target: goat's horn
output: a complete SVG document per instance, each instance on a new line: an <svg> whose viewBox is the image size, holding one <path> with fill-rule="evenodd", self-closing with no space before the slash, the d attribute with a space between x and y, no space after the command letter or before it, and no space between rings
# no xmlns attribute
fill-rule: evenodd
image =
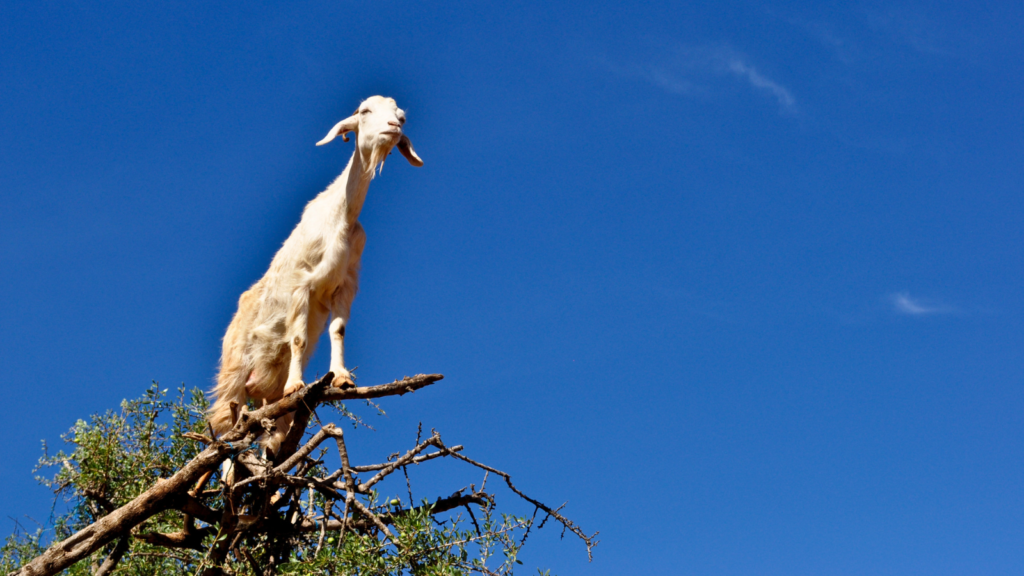
<svg viewBox="0 0 1024 576"><path fill-rule="evenodd" d="M337 123L323 139L315 144L319 146L330 142L340 134L345 142L349 141L347 133L355 130L358 124L358 117L356 114Z"/></svg>
<svg viewBox="0 0 1024 576"><path fill-rule="evenodd" d="M397 146L401 154L408 160L410 164L417 167L421 167L424 163L414 150L410 140L404 133L401 137Z"/></svg>

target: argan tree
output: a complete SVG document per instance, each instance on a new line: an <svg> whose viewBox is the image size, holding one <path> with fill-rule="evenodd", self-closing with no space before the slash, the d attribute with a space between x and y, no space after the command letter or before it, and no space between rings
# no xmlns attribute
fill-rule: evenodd
<svg viewBox="0 0 1024 576"><path fill-rule="evenodd" d="M39 479L67 503L67 511L55 517L49 529L31 532L18 527L2 547L0 571L19 575L197 574L205 575L336 574L385 575L511 574L520 563L516 557L532 531L552 521L583 541L589 554L597 541L555 509L519 491L508 474L467 456L461 445L447 445L436 431L419 434L411 448L369 464L351 464L343 427L321 421L329 412L357 425L361 421L341 403L410 393L443 379L441 375L420 375L373 387L332 388L332 373L273 405L237 407L236 426L217 439L203 419L208 406L202 391L180 388L175 401L154 385L140 399L123 402L120 409L79 422L63 437L71 452L44 453L38 469L53 471ZM440 459L458 460L478 470L481 480L444 497L415 501L407 467ZM500 514L492 487L499 482L532 507L532 516ZM293 411L294 420L277 455L261 449L258 439L274 429L276 418ZM383 480L394 474L403 474L409 500L378 492Z"/></svg>

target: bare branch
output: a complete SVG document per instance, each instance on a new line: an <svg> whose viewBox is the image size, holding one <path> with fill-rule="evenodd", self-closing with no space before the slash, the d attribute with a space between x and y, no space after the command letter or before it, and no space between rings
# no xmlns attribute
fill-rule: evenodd
<svg viewBox="0 0 1024 576"><path fill-rule="evenodd" d="M290 429L274 458L275 464L291 459L306 430L315 406L333 381L335 375L331 371L322 378L308 387L301 402L297 406ZM289 465L286 469L291 468Z"/></svg>
<svg viewBox="0 0 1024 576"><path fill-rule="evenodd" d="M118 541L110 555L104 561L97 571L94 574L94 576L106 576L111 573L125 553L129 549L130 541L129 535L125 533Z"/></svg>
<svg viewBox="0 0 1024 576"><path fill-rule="evenodd" d="M482 505L490 501L491 496L481 492L465 495L455 494L445 498L441 498L430 504L402 510L387 516L373 514L382 524L392 525L399 519L409 514L418 513L427 510L432 514L438 514L471 504ZM307 519L295 526L295 532L311 532L320 531L321 523ZM349 526L358 530L363 530L368 528L372 525L380 526L373 522L372 517L365 520L348 521ZM324 529L328 531L337 531L343 528L344 520L328 520L323 522ZM343 518L347 518L348 514L344 513Z"/></svg>
<svg viewBox="0 0 1024 576"><path fill-rule="evenodd" d="M327 391L322 398L323 402L330 401L354 399L366 399L397 395L401 396L407 393L414 392L443 379L443 374L421 374L413 377L406 377L388 384L369 387L360 387L343 389L333 388Z"/></svg>
<svg viewBox="0 0 1024 576"><path fill-rule="evenodd" d="M498 475L504 479L508 487L517 495L544 511L549 515L557 520L567 529L579 537L586 545L588 553L588 557L592 560L592 548L599 542L593 539L600 533L596 531L593 535L588 536L573 522L558 513L561 508L553 509L523 493L513 485L510 475L506 473L471 459L461 454L455 453L451 453L452 456L492 473ZM442 445L439 436L437 441L441 447Z"/></svg>
<svg viewBox="0 0 1024 576"><path fill-rule="evenodd" d="M288 471L309 454L326 439L332 436L330 433L337 428L332 424L327 424L318 432L300 449L282 463L274 468L274 472L281 473Z"/></svg>
<svg viewBox="0 0 1024 576"><path fill-rule="evenodd" d="M383 521L375 514L366 508L362 503L355 499L353 499L352 504L359 512L367 518L382 531L387 538L397 545L397 542Z"/></svg>
<svg viewBox="0 0 1024 576"><path fill-rule="evenodd" d="M404 455L395 461L387 465L383 468L373 477L369 480L358 485L358 492L366 492L374 485L399 468L412 462L413 458L421 451L432 445L436 446L435 442L440 440L438 436L432 436L409 451Z"/></svg>
<svg viewBox="0 0 1024 576"><path fill-rule="evenodd" d="M194 440L202 443L206 445L212 444L214 441L209 437L199 434L192 432L187 432L181 435L184 438Z"/></svg>
<svg viewBox="0 0 1024 576"><path fill-rule="evenodd" d="M189 494L182 494L174 497L169 507L179 510L188 515L199 519L208 524L214 524L220 521L221 514L205 505L199 500Z"/></svg>
<svg viewBox="0 0 1024 576"><path fill-rule="evenodd" d="M267 405L253 412L242 412L233 428L222 437L223 441L232 442L244 437L250 430L254 430L252 422L259 422L264 419L275 420L279 417L296 410L303 404L310 393L318 394L322 383L333 379L333 372L316 383L305 387L275 403ZM386 396L401 395L421 389L444 378L439 374L431 374L404 378L388 384L370 387L360 387L343 389L331 388L325 391L317 402L324 402L354 399L376 398Z"/></svg>
<svg viewBox="0 0 1024 576"><path fill-rule="evenodd" d="M450 453L462 451L464 447L460 444L447 449L447 451L441 451L415 457L410 463L417 464L440 457L448 455ZM379 464L359 466L352 467L351 470L357 473L375 471L383 469L392 465L394 463L388 462Z"/></svg>

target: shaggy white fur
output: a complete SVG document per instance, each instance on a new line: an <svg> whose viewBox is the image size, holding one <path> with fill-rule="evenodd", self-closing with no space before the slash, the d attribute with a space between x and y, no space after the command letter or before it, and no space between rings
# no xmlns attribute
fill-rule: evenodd
<svg viewBox="0 0 1024 576"><path fill-rule="evenodd" d="M357 291L360 260L367 236L357 220L376 170L395 146L414 167L424 165L402 130L406 115L391 98L376 96L364 100L352 116L338 123L318 145L327 144L339 135L348 142L347 132L356 132L355 152L340 176L306 206L300 222L274 257L267 273L240 297L238 309L224 337L221 362L208 419L215 433L221 434L234 426L238 408L251 398L271 403L303 387L302 374L330 315L331 370L336 386L352 385L352 378L343 361L343 341L351 305ZM277 432L265 442L268 449L276 452L292 420L287 416L277 422Z"/></svg>

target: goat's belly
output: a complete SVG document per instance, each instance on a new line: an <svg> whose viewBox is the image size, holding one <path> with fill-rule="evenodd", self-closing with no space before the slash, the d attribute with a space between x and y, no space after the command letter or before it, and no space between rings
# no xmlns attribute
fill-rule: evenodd
<svg viewBox="0 0 1024 576"><path fill-rule="evenodd" d="M309 347L310 351L315 346L318 340L324 331L329 317L329 309L318 303L311 303L307 327Z"/></svg>
<svg viewBox="0 0 1024 576"><path fill-rule="evenodd" d="M250 350L260 356L266 357L283 355L286 363L290 354L288 349L290 337L294 332L289 324L289 318L297 304L296 298L301 292L278 285L275 290L266 294L249 335ZM308 288L305 319L307 342L313 346L326 326L330 311L330 304L335 282L324 282L319 285L312 285Z"/></svg>

